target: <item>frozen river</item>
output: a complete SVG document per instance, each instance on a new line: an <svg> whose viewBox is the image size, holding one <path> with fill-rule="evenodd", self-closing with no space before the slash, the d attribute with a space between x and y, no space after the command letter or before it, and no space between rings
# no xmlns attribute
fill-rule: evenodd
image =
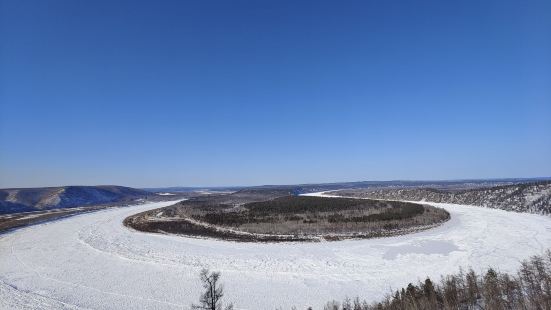
<svg viewBox="0 0 551 310"><path fill-rule="evenodd" d="M428 276L438 279L440 274L456 272L460 266L465 268L471 266L476 270L494 265L502 271L514 271L521 260L551 247L551 218L542 216L468 206L445 204L430 204L447 209L451 214L451 220L439 227L410 235L378 239L314 243L284 243L268 244L240 243L136 232L121 225L124 218L135 213L172 204L172 201L104 210L17 230L0 236L0 309L43 309L56 308L127 309L187 309L191 303L197 301L201 290L198 275L201 268L207 267L221 272L226 291L224 300L233 302L237 309L289 309L293 304L299 309L309 306L319 309L326 301L358 295L369 300L379 299L391 290Z"/></svg>

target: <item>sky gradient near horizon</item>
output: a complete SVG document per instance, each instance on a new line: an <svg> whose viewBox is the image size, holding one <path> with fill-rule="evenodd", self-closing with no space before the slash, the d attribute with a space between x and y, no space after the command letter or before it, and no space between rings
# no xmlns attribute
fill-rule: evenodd
<svg viewBox="0 0 551 310"><path fill-rule="evenodd" d="M172 1L58 1L0 0L0 187L112 184L140 187L283 184L367 180L412 179L448 179L551 176L551 1Z"/></svg>

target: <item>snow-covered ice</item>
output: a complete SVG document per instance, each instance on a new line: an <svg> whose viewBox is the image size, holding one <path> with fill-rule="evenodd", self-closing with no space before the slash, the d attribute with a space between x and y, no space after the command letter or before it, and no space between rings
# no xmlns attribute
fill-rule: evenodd
<svg viewBox="0 0 551 310"><path fill-rule="evenodd" d="M514 271L521 260L551 247L551 218L537 215L516 213L477 207L446 204L431 204L447 209L451 214L451 220L436 228L409 235L378 239L312 243L279 243L271 244L241 243L137 232L124 227L121 220L135 213L172 204L164 202L108 209L33 226L0 235L0 309L86 308L100 309L186 309L197 300L201 290L198 275L200 268L207 267L221 272L226 289L225 300L233 302L237 309L268 309L312 306L317 310L328 300L358 295L369 300L377 300L390 290L428 276L438 279L441 274L456 272L460 266L481 269L492 265L503 271Z"/></svg>

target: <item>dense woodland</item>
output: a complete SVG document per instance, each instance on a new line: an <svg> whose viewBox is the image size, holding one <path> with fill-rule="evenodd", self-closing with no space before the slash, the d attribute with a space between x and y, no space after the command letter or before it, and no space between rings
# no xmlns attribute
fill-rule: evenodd
<svg viewBox="0 0 551 310"><path fill-rule="evenodd" d="M247 223L280 222L281 215L285 220L300 221L307 223L313 223L325 214L329 214L327 218L329 222L368 222L410 219L424 213L424 206L417 204L398 202L387 202L372 200L346 199L334 199L321 197L287 196L272 200L245 204L243 207L234 212L225 212L221 211L206 214L199 219L213 224L231 226L238 226ZM357 213L364 214L360 216L350 215Z"/></svg>
<svg viewBox="0 0 551 310"><path fill-rule="evenodd" d="M443 221L449 218L449 214L444 210L412 203L357 199L340 199L321 197L293 196L286 196L266 201L248 203L236 208L201 211L189 209L188 216L200 221L214 225L233 228L246 232L266 234L305 234L377 232L383 230L391 230L409 228L414 226L429 225Z"/></svg>

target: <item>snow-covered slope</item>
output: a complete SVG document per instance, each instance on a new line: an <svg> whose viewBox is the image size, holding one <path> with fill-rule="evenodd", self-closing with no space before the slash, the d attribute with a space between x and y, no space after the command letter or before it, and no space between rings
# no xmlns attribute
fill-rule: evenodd
<svg viewBox="0 0 551 310"><path fill-rule="evenodd" d="M100 204L125 201L152 196L156 194L146 191L127 187L106 185L107 186L67 186L59 187L0 189L0 214L35 211L59 208L68 208L86 205Z"/></svg>
<svg viewBox="0 0 551 310"><path fill-rule="evenodd" d="M449 211L452 219L438 228L414 234L389 238L315 243L285 243L269 244L239 243L143 233L126 229L121 221L131 214L168 205L172 202L164 202L107 210L34 226L0 235L0 309L88 308L97 309L184 309L197 300L201 289L198 276L199 270L204 267L221 271L226 290L225 300L234 302L238 309L274 309L279 306L287 309L294 305L300 308L310 305L317 309L328 300L357 295L376 301L393 288L405 286L408 282L428 276L438 279L440 274L456 272L460 266L478 269L495 266L504 271L513 271L518 267L519 261L533 254L538 254L551 245L551 218L543 216L509 212L486 208L446 204L433 204Z"/></svg>
<svg viewBox="0 0 551 310"><path fill-rule="evenodd" d="M526 183L480 188L467 189L461 190L448 190L425 188L403 188L395 189L391 188L375 189L364 189L342 190L333 192L334 195L379 199L422 201L475 205L512 211L521 212L526 212L540 214L551 214L551 181L543 181L539 182Z"/></svg>

